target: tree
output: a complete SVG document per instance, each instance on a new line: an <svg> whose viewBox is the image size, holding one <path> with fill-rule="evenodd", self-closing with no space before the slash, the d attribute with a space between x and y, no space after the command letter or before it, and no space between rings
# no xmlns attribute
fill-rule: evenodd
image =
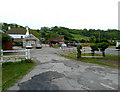
<svg viewBox="0 0 120 92"><path fill-rule="evenodd" d="M77 47L77 57L78 59L81 58L81 50L79 50L83 48L81 47L83 46L79 45Z"/></svg>
<svg viewBox="0 0 120 92"><path fill-rule="evenodd" d="M103 39L99 42L104 42L109 43L109 41L105 38Z"/></svg>
<svg viewBox="0 0 120 92"><path fill-rule="evenodd" d="M41 38L39 33L35 30L29 29L30 34L32 34L40 40Z"/></svg>
<svg viewBox="0 0 120 92"><path fill-rule="evenodd" d="M91 53L93 57L95 53L95 51L99 51L98 46L97 44L91 44L90 46L92 50L91 49L92 53Z"/></svg>
<svg viewBox="0 0 120 92"><path fill-rule="evenodd" d="M96 38L95 43L99 43L99 39L97 39Z"/></svg>
<svg viewBox="0 0 120 92"><path fill-rule="evenodd" d="M74 38L70 33L66 32L64 35L64 39L67 40L72 41L70 40L74 40Z"/></svg>
<svg viewBox="0 0 120 92"><path fill-rule="evenodd" d="M59 35L53 32L51 32L49 33L48 34L46 37L46 40L59 37Z"/></svg>
<svg viewBox="0 0 120 92"><path fill-rule="evenodd" d="M42 32L41 35L42 38L45 38L46 36L46 32Z"/></svg>
<svg viewBox="0 0 120 92"><path fill-rule="evenodd" d="M51 30L47 27L41 27L41 29L40 30L44 32L49 32Z"/></svg>
<svg viewBox="0 0 120 92"><path fill-rule="evenodd" d="M10 36L5 33L2 33L2 42L10 42L12 40Z"/></svg>
<svg viewBox="0 0 120 92"><path fill-rule="evenodd" d="M105 48L106 50L109 46L109 44L105 42L101 42L103 43L100 43L99 42L98 47L102 53L102 54L105 58Z"/></svg>
<svg viewBox="0 0 120 92"><path fill-rule="evenodd" d="M5 33L2 33L2 49L4 49L4 43L6 42L10 42L12 39L10 36Z"/></svg>
<svg viewBox="0 0 120 92"><path fill-rule="evenodd" d="M89 40L91 42L95 42L96 38L95 36L91 36Z"/></svg>
<svg viewBox="0 0 120 92"><path fill-rule="evenodd" d="M85 43L85 40L83 39L80 40L81 43Z"/></svg>

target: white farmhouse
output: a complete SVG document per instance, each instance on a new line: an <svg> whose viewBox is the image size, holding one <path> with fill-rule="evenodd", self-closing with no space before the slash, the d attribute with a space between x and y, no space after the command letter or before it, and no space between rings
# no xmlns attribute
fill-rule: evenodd
<svg viewBox="0 0 120 92"><path fill-rule="evenodd" d="M20 29L16 28L18 29L13 28L13 29L8 28L8 31L5 32L15 40L13 41L22 41L22 39L23 39L29 35L29 31L27 26L26 29Z"/></svg>

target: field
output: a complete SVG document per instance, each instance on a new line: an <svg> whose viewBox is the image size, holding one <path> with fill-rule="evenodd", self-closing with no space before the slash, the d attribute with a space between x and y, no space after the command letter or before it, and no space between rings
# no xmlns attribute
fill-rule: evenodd
<svg viewBox="0 0 120 92"><path fill-rule="evenodd" d="M80 35L72 34L71 34L76 40L79 39L83 39L88 40L90 38L88 37Z"/></svg>

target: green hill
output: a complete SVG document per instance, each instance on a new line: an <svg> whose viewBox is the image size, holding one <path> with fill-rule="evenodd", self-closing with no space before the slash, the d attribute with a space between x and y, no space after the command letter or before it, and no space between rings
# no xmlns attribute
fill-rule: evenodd
<svg viewBox="0 0 120 92"><path fill-rule="evenodd" d="M83 35L71 34L76 40L80 39L84 39L87 40L91 37L83 36Z"/></svg>

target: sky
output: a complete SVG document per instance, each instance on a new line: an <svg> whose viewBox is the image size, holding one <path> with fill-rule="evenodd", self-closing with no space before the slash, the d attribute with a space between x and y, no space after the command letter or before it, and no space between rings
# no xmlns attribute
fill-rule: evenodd
<svg viewBox="0 0 120 92"><path fill-rule="evenodd" d="M101 29L105 30L110 29L118 29L118 3L120 0L0 0L0 22L13 23L15 23L24 26L28 26L33 29L39 29L42 27L47 26L45 27L61 26L70 28L75 29L85 29L83 28L92 29Z"/></svg>

